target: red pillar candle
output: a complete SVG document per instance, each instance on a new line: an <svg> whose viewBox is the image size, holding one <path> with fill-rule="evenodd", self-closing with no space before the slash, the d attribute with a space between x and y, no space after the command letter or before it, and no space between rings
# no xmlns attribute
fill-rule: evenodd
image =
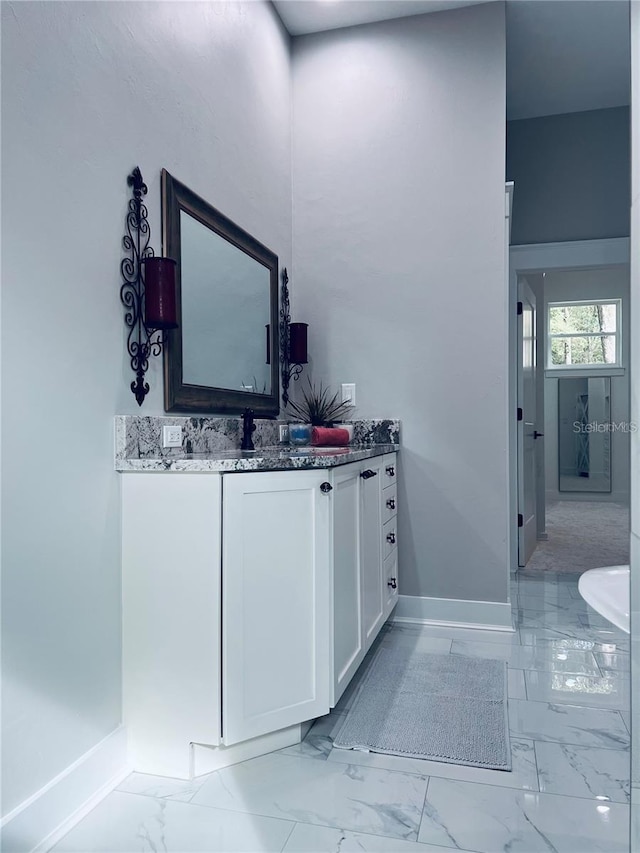
<svg viewBox="0 0 640 853"><path fill-rule="evenodd" d="M151 257L143 259L144 269L145 297L145 325L150 329L170 329L177 328L176 295L176 288L175 275L176 263L173 259L161 257Z"/></svg>

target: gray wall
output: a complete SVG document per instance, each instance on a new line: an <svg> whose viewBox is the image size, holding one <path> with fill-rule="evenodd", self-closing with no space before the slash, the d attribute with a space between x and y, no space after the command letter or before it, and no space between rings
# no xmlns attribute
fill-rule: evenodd
<svg viewBox="0 0 640 853"><path fill-rule="evenodd" d="M110 733L121 719L119 479L113 470L113 415L140 411L128 387L132 377L125 351L124 313L119 297L122 238L128 201L127 173L138 163L149 186L148 204L154 249L161 250L159 171L164 167L275 251L286 264L291 257L290 100L289 40L269 3L145 3L2 3L2 432L3 454L2 487L3 814L17 806ZM151 391L142 413L162 414L162 366L157 358L150 373Z"/></svg>
<svg viewBox="0 0 640 853"><path fill-rule="evenodd" d="M292 280L297 318L308 322L313 374L331 383L356 382L359 416L393 415L402 418L400 557L401 594L504 602L507 597L507 343L504 194L505 29L503 4L491 4L302 37L293 42L294 146L294 267Z"/></svg>
<svg viewBox="0 0 640 853"><path fill-rule="evenodd" d="M616 108L513 121L507 123L507 179L515 182L512 231L512 245L596 239L629 235L630 176L629 111L627 107Z"/></svg>

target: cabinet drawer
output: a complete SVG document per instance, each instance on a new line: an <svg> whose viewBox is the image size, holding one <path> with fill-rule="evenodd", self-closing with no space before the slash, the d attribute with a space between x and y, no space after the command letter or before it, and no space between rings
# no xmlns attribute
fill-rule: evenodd
<svg viewBox="0 0 640 853"><path fill-rule="evenodd" d="M385 619L387 618L397 602L398 598L398 575L397 552L396 550L385 560L384 565L385 605Z"/></svg>
<svg viewBox="0 0 640 853"><path fill-rule="evenodd" d="M397 513L397 490L396 483L387 487L382 490L382 518L383 524L395 517Z"/></svg>
<svg viewBox="0 0 640 853"><path fill-rule="evenodd" d="M397 482L397 459L396 454L384 455L383 470L383 481L382 486L385 488Z"/></svg>
<svg viewBox="0 0 640 853"><path fill-rule="evenodd" d="M397 519L394 517L383 526L383 560L389 557L397 547Z"/></svg>

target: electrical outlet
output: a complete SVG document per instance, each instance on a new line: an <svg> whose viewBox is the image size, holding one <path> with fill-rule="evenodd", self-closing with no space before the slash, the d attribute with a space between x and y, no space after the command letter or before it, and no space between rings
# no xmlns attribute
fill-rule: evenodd
<svg viewBox="0 0 640 853"><path fill-rule="evenodd" d="M280 424L279 427L279 443L283 444L289 442L289 426L286 424Z"/></svg>
<svg viewBox="0 0 640 853"><path fill-rule="evenodd" d="M341 387L342 391L342 403L348 403L353 406L357 405L356 404L356 387L355 383L343 383Z"/></svg>
<svg viewBox="0 0 640 853"><path fill-rule="evenodd" d="M163 447L182 447L182 427L179 425L169 425L167 426L163 426Z"/></svg>

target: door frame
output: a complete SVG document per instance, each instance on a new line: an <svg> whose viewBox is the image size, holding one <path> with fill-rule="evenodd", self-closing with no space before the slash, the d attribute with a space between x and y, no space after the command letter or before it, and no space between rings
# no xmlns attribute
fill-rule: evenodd
<svg viewBox="0 0 640 853"><path fill-rule="evenodd" d="M510 522L508 526L508 541L510 573L518 571L518 529L517 524L518 502L517 454L517 425L516 418L517 396L517 360L519 356L517 346L517 285L518 275L541 273L556 269L575 269L630 264L630 239L626 237L593 240L510 246L509 253L508 332L509 348L508 373L509 499ZM540 365L543 374L544 366Z"/></svg>

